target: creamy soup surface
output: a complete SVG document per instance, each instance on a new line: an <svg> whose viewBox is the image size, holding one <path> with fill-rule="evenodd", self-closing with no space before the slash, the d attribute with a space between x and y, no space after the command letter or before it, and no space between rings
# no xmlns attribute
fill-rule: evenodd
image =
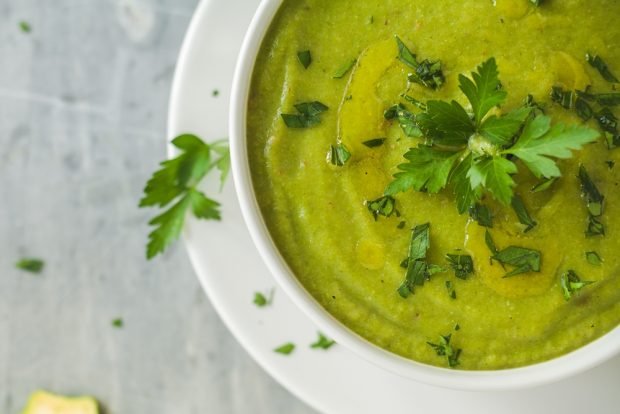
<svg viewBox="0 0 620 414"><path fill-rule="evenodd" d="M384 119L384 111L399 102L414 110L401 96L406 93L420 101L455 99L467 108L467 101L459 89L458 74L469 74L490 57L495 58L507 100L492 112L500 114L521 106L529 94L555 122L584 125L583 119L550 99L552 87L614 93L618 85L608 81L585 60L586 53L599 55L616 75L620 76L619 0L547 0L537 7L527 0L460 0L448 3L431 0L285 0L264 41L256 63L249 100L247 126L251 168L257 199L272 237L297 278L323 307L356 333L391 352L431 365L447 366L447 360L431 345L450 333L450 346L461 350L456 367L471 370L501 369L537 363L570 352L612 330L620 323L620 236L620 149L610 149L595 118L584 124L602 133L599 140L573 153L573 158L557 162L563 174L547 191L530 191L540 181L519 164L516 190L537 225L527 233L511 207L502 205L487 194L482 201L493 214L493 228L482 227L466 213L459 214L450 188L433 194L411 190L394 196L399 215L373 217L366 203L382 196L407 151L423 140L406 136L397 122ZM426 260L447 270L433 275L406 298L397 293L407 271L400 265L407 256L413 227L430 222L430 246ZM493 261L484 237L487 229L498 247L521 246L541 252L541 270L505 278L508 269ZM412 69L398 60L397 35L419 59L441 60L445 83L436 90L406 80ZM601 220L606 234L587 238L588 214L577 174L582 164L605 199ZM295 104L318 101L327 106L318 124L307 128L289 128L283 121L281 113L295 113ZM446 254L471 255L475 270L466 280L457 278L446 260ZM569 270L590 283L566 298L559 280ZM328 163L326 153L339 142L352 154L342 167ZM311 61L306 69L300 60L299 51L310 51ZM382 145L370 148L362 142L379 137L386 138ZM618 106L610 109L620 118ZM595 252L600 262L585 252Z"/></svg>

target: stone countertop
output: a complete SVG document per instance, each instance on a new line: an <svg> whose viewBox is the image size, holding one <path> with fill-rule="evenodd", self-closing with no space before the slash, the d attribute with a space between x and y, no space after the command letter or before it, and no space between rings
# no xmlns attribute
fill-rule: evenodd
<svg viewBox="0 0 620 414"><path fill-rule="evenodd" d="M165 154L165 133L168 98L179 48L197 0L0 0L0 244L0 413L19 413L31 391L41 388L64 394L90 394L96 396L111 414L268 413L296 414L313 412L266 375L229 334L203 294L182 246L178 244L162 257L148 263L144 258L148 219L154 213L136 208L144 183ZM17 270L13 264L24 255L45 259L45 270L38 276ZM20 21L27 21L32 29L29 33L20 29ZM112 319L123 318L123 328L112 327Z"/></svg>

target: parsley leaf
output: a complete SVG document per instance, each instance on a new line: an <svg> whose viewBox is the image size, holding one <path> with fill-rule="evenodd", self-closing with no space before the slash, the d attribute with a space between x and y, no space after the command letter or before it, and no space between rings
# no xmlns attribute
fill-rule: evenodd
<svg viewBox="0 0 620 414"><path fill-rule="evenodd" d="M505 278L528 272L540 272L541 266L541 255L539 251L522 247L510 246L497 253L492 256L492 259L496 260L501 263L515 267L515 269L504 276Z"/></svg>
<svg viewBox="0 0 620 414"><path fill-rule="evenodd" d="M494 58L491 58L477 67L477 71L471 74L473 81L462 74L459 77L460 88L467 97L472 106L475 122L479 126L485 115L494 107L503 102L508 93L502 90L499 78L499 73L496 62Z"/></svg>
<svg viewBox="0 0 620 414"><path fill-rule="evenodd" d="M15 263L16 268L29 272L34 273L41 273L43 269L45 264L43 260L35 258L23 258Z"/></svg>
<svg viewBox="0 0 620 414"><path fill-rule="evenodd" d="M175 138L171 143L182 151L177 157L161 163L162 168L154 173L145 186L143 198L140 200L139 207L165 207L176 200L174 204L166 211L152 219L148 224L156 227L149 235L149 242L147 246L147 258L150 259L162 252L174 241L178 238L182 229L187 211L192 211L197 218L204 219L220 220L219 203L209 198L195 188L208 172L214 169L219 170L222 185L228 174L229 168L229 151L226 141L216 141L210 144L205 143L195 135L185 134Z"/></svg>
<svg viewBox="0 0 620 414"><path fill-rule="evenodd" d="M310 347L314 349L321 349L326 350L333 346L333 345L337 343L335 341L328 338L320 332L318 332L319 337L318 337L317 341L311 344Z"/></svg>
<svg viewBox="0 0 620 414"><path fill-rule="evenodd" d="M124 326L124 322L122 318L116 318L111 321L112 326L119 329L123 327Z"/></svg>
<svg viewBox="0 0 620 414"><path fill-rule="evenodd" d="M513 189L516 185L512 177L517 171L516 165L511 161L505 158L499 157L486 157L478 161L473 163L467 175L470 180L472 189L487 188L497 200L506 205L510 203L513 197Z"/></svg>
<svg viewBox="0 0 620 414"><path fill-rule="evenodd" d="M545 115L541 115L528 122L514 146L504 150L503 153L514 155L521 159L534 175L540 178L547 178L560 177L561 173L554 161L550 157L565 159L572 156L571 150L580 150L585 144L593 142L599 137L599 132L580 125L571 125L557 124L552 127L550 118Z"/></svg>
<svg viewBox="0 0 620 414"><path fill-rule="evenodd" d="M619 81L611 72L607 65L601 57L597 55L593 55L589 53L586 56L586 60L592 67L596 68L603 78L607 81L613 83L618 83Z"/></svg>
<svg viewBox="0 0 620 414"><path fill-rule="evenodd" d="M418 191L426 190L432 193L435 193L444 188L448 182L449 176L454 164L458 158L459 154L447 151L441 151L425 145L422 145L417 148L410 149L403 157L409 161L398 166L401 171L394 174L394 180L388 186L384 192L388 195L393 195L399 192L404 192L412 188Z"/></svg>
<svg viewBox="0 0 620 414"><path fill-rule="evenodd" d="M279 353L285 355L289 355L293 352L295 348L295 344L289 342L282 345L274 349L274 352Z"/></svg>
<svg viewBox="0 0 620 414"><path fill-rule="evenodd" d="M580 181L581 189L584 199L585 199L588 211L592 216L597 217L602 216L604 197L600 192L595 184L590 177L583 165L580 166L578 176Z"/></svg>
<svg viewBox="0 0 620 414"><path fill-rule="evenodd" d="M298 59L302 66L306 69L309 67L312 62L312 58L310 50L306 50L302 51L299 51L297 54Z"/></svg>
<svg viewBox="0 0 620 414"><path fill-rule="evenodd" d="M481 135L488 139L491 143L502 147L508 144L511 144L514 137L520 130L523 124L532 111L532 109L528 107L522 107L514 110L505 115L498 117L494 115L488 117L482 124L479 131Z"/></svg>
<svg viewBox="0 0 620 414"><path fill-rule="evenodd" d="M30 33L32 30L32 28L30 24L26 21L20 21L19 24L19 26L22 32L26 33Z"/></svg>
<svg viewBox="0 0 620 414"><path fill-rule="evenodd" d="M311 102L306 102L294 105L295 108L299 114L292 114L282 113L281 116L287 127L292 128L310 128L320 124L321 120L321 114L329 109L326 105L318 101Z"/></svg>
<svg viewBox="0 0 620 414"><path fill-rule="evenodd" d="M572 296L586 286L595 282L591 281L582 281L578 275L572 270L568 270L568 271L562 274L560 278L560 285L562 289L564 296L565 300L571 300Z"/></svg>
<svg viewBox="0 0 620 414"><path fill-rule="evenodd" d="M399 288L398 292L403 298L407 298L413 292L416 285L420 286L424 284L427 266L426 261L426 255L430 245L430 223L426 223L422 225L415 226L412 232L407 261L407 268L405 280Z"/></svg>

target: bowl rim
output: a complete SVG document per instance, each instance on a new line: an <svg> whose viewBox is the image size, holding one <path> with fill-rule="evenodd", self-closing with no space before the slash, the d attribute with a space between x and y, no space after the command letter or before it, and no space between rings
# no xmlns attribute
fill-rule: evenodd
<svg viewBox="0 0 620 414"><path fill-rule="evenodd" d="M252 239L260 255L279 285L297 306L326 334L367 361L396 374L422 383L458 390L480 391L513 390L533 387L561 380L588 370L620 353L620 325L599 338L575 350L550 360L521 367L498 370L475 371L457 370L432 366L399 356L382 348L357 334L333 316L314 299L298 280L280 253L263 219L254 191L248 158L246 129L247 105L255 61L263 41L272 21L284 0L262 0L252 20L243 42L234 74L229 114L231 169L242 214Z"/></svg>

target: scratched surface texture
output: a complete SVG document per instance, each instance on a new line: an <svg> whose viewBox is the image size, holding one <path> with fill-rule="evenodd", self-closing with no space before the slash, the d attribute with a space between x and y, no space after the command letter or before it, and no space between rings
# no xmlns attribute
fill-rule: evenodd
<svg viewBox="0 0 620 414"><path fill-rule="evenodd" d="M19 413L30 392L40 388L66 394L93 394L112 414L261 413L308 413L312 411L280 387L251 360L224 327L201 291L183 248L178 246L151 264L144 259L146 223L153 212L136 209L144 181L165 155L165 125L168 97L178 51L197 0L0 0L0 414ZM41 276L17 271L13 263L22 256L42 257L47 263ZM110 321L121 316L125 326L115 329ZM28 21L31 33L21 31L19 21Z"/></svg>

